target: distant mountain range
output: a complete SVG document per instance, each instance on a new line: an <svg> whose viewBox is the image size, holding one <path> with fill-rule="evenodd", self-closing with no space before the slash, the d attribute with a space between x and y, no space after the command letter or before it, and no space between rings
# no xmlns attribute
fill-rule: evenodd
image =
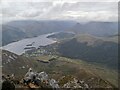
<svg viewBox="0 0 120 90"><path fill-rule="evenodd" d="M4 24L2 28L3 44L4 45L8 44L14 41L20 40L28 37L32 37L40 35L49 33L54 32L68 31L72 32L71 31L76 33L77 34L90 34L98 36L107 36L115 34L117 34L117 22L91 22L84 24L79 23L74 21L46 21L48 20L44 21L36 21L28 20L25 20L21 21L14 21Z"/></svg>
<svg viewBox="0 0 120 90"><path fill-rule="evenodd" d="M3 39L2 37L3 45L4 45L8 44L14 41L20 40L28 37L32 37L40 35L54 32L63 31L69 28L70 27L72 27L75 23L76 22L61 21L12 21L14 22L10 22L8 23L3 25L2 29L2 33Z"/></svg>
<svg viewBox="0 0 120 90"><path fill-rule="evenodd" d="M118 32L118 23L116 22L88 22L90 23L82 24L78 23L69 30L76 32L75 33L85 34L89 34L97 36L107 36L115 34L119 33Z"/></svg>

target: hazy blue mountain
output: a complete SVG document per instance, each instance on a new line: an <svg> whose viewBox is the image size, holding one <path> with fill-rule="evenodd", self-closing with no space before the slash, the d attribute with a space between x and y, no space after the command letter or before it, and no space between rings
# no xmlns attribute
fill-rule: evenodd
<svg viewBox="0 0 120 90"><path fill-rule="evenodd" d="M82 24L78 23L69 30L73 31L74 31L74 32L83 34L84 33L90 34L98 36L107 36L112 35L118 33L118 26L117 22L88 22L90 23Z"/></svg>
<svg viewBox="0 0 120 90"><path fill-rule="evenodd" d="M0 46L2 46L2 25L0 23Z"/></svg>
<svg viewBox="0 0 120 90"><path fill-rule="evenodd" d="M7 23L3 25L2 31L3 41L2 39L3 45L5 45L14 41L20 40L24 38L37 36L40 35L49 33L54 32L64 31L65 30L73 26L74 24L75 26L75 22L71 21L36 21L28 20L25 20L21 21L14 21Z"/></svg>
<svg viewBox="0 0 120 90"><path fill-rule="evenodd" d="M28 36L34 36L48 33L55 32L63 31L73 26L74 24L75 26L75 22L73 21L47 21L49 20L39 21L25 20L21 21L15 21L7 23L7 25L16 27L22 29L26 34L27 32Z"/></svg>
<svg viewBox="0 0 120 90"><path fill-rule="evenodd" d="M94 35L99 36L107 36L119 33L117 31L117 23L115 22L91 22L84 24L78 23L75 21L51 21L45 20L41 21L27 20L22 20L20 21L15 21L9 22L3 25L3 45L5 45L14 41L15 41L28 37L32 37L40 35L49 33L54 32L67 31L71 31L76 33L77 34L81 34L85 33Z"/></svg>
<svg viewBox="0 0 120 90"><path fill-rule="evenodd" d="M5 25L5 27L3 24L2 29L2 45L5 45L15 41L20 40L26 37L26 33L25 33L21 30L18 28L17 28L10 26Z"/></svg>

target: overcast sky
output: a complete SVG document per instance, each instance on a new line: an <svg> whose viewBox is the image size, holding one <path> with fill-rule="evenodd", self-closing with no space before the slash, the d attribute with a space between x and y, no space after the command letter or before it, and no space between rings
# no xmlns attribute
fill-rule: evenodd
<svg viewBox="0 0 120 90"><path fill-rule="evenodd" d="M81 22L92 21L117 21L118 13L118 5L117 0L90 0L89 2L85 0L73 0L75 1L67 0L68 1L64 0L65 1L61 0L44 0L44 2L41 0L29 0L29 3L28 0L24 0L24 2L21 2L21 0L3 0L2 3L2 13L0 13L0 17L2 17L3 21L5 21L22 20L30 19L35 20L76 20Z"/></svg>

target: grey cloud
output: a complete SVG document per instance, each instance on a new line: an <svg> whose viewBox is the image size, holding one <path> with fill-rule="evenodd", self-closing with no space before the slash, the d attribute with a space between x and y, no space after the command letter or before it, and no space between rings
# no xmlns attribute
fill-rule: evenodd
<svg viewBox="0 0 120 90"><path fill-rule="evenodd" d="M88 11L94 11L105 10L109 11L108 10L112 11L115 10L116 12L117 8L117 3L113 2L78 2L76 3L66 3L63 5L63 9L77 11L81 10Z"/></svg>
<svg viewBox="0 0 120 90"><path fill-rule="evenodd" d="M11 3L7 3L9 4L5 6L3 5L4 6L3 9L3 15L6 14L10 15L8 16L13 15L11 16L15 15L13 16L19 15L28 16L34 16L35 12L36 14L36 15L41 13L45 10L44 9L50 8L48 7L51 7L52 3L46 2L47 3L42 2L44 3L40 2L42 3L34 3L28 2L30 3L18 2L20 3L13 2L9 2ZM27 14L27 13L31 15L23 15L24 13ZM32 14L33 12L33 15Z"/></svg>
<svg viewBox="0 0 120 90"><path fill-rule="evenodd" d="M117 3L113 2L100 2L102 3L94 2L76 2L72 3L66 2L59 3L61 2L56 3L52 2L26 2L13 2L15 3L9 2L11 3L4 3L3 11L3 15L4 19L8 18L9 19L10 17L10 20L18 19L36 19L40 20L41 19L65 19L82 20L98 20L105 21L103 20L110 21L110 20L112 21L116 20L117 16Z"/></svg>

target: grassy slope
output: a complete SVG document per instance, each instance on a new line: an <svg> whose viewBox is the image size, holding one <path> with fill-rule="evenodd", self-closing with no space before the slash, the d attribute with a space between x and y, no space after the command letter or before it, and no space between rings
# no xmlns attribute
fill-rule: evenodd
<svg viewBox="0 0 120 90"><path fill-rule="evenodd" d="M100 37L96 37L89 35L85 34L87 35L77 35L77 36L70 39L64 40L55 45L55 44L50 46L56 46L56 51L60 53L60 55L69 57L73 58L77 58L88 61L92 62L96 62L105 64L106 63L110 68L112 64L114 69L115 67L116 69L117 55L117 45L118 47L117 43L114 43L117 41L115 37L115 39L109 39L105 38L105 37L101 39ZM112 61L115 60L114 62Z"/></svg>
<svg viewBox="0 0 120 90"><path fill-rule="evenodd" d="M109 68L102 67L99 65L95 65L94 63L94 65L89 63L82 60L79 60L75 59L77 60L73 59L75 60L69 58L61 57L59 57L56 61L51 63L52 64L52 68L50 64L49 67L46 67L49 73L51 73L51 71L58 72L58 71L62 71L62 73L67 74L73 74L73 73L79 77L80 78L86 78L86 75L85 77L83 73L83 76L78 76L81 75L82 75L83 72L81 72L85 70L88 74L88 72L92 74L93 75L101 77L103 80L107 80L112 83L112 84L117 86L118 80L117 76L117 72L113 70L107 69ZM43 57L39 57L39 59L43 59L44 58L45 60L45 57L47 61L48 57L51 58L50 56L46 57L42 56Z"/></svg>
<svg viewBox="0 0 120 90"><path fill-rule="evenodd" d="M94 77L95 78L102 78L102 80L108 81L112 83L113 85L117 86L117 77L116 75L117 73L111 70L110 70L103 68L100 67L95 65L92 65L86 62L81 60L71 59L63 57L56 56L41 56L33 58L29 57L31 58L21 57L23 56L17 56L16 54L17 58L14 62L14 60L9 63L5 64L4 66L4 63L2 68L3 70L3 74L10 74L10 76L13 72L14 73L16 77L20 79L23 78L28 69L31 67L36 71L40 72L43 71L47 72L50 76L51 77L57 80L61 77L63 76L70 75L71 75L78 78L78 79L86 81L89 80L89 79ZM10 56L11 54L11 56L14 54L6 51L5 51L2 53L3 57L3 61L2 63L8 62L5 60L8 60L8 56L5 56L5 53ZM38 59L42 60L46 60L47 61L53 58L54 57L55 57L55 60L51 61L48 63L44 63L37 61ZM97 82L92 81L92 82L89 83L94 85ZM23 66L25 66L25 68L23 68L21 68L23 69L19 68ZM105 84L105 82L102 82L101 85ZM27 66L28 64L28 68Z"/></svg>
<svg viewBox="0 0 120 90"><path fill-rule="evenodd" d="M118 40L119 36L110 36L112 37L100 38L106 41L110 41L113 42L118 43Z"/></svg>

